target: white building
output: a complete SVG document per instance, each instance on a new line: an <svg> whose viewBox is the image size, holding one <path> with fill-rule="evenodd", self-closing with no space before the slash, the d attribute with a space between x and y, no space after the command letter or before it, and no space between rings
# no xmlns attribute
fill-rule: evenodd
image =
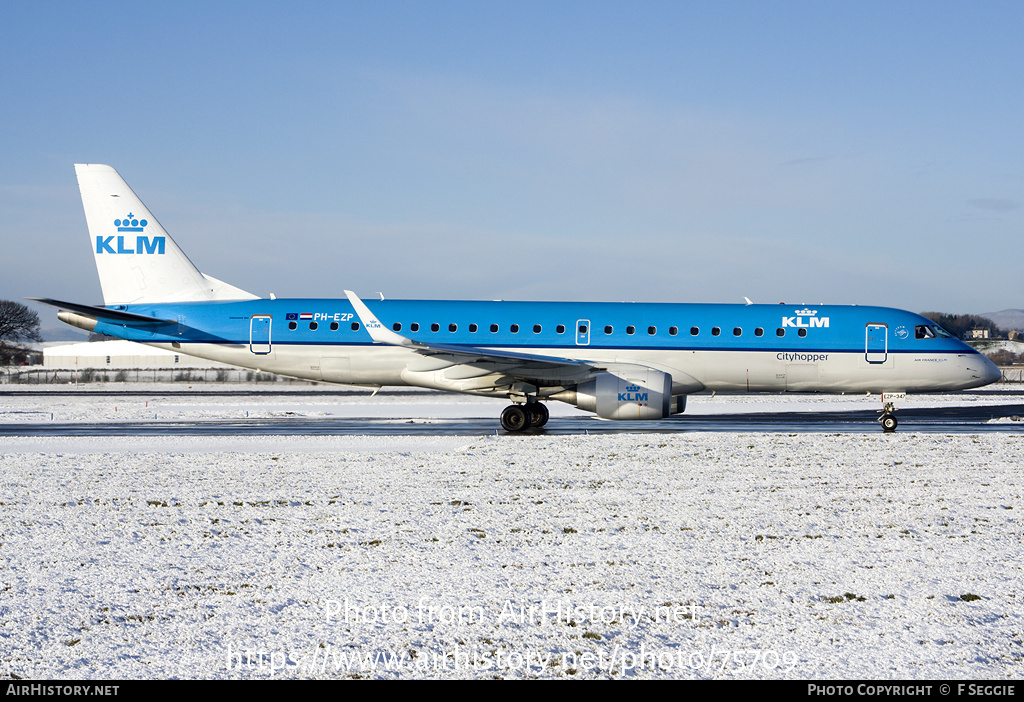
<svg viewBox="0 0 1024 702"><path fill-rule="evenodd" d="M115 369L142 368L231 368L231 366L195 357L184 353L168 351L124 340L108 340L110 341L90 342L43 346L43 366L58 368L111 368Z"/></svg>

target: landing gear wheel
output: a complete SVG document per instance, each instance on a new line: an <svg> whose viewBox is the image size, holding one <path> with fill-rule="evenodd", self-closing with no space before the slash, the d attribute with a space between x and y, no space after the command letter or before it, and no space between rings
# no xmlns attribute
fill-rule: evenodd
<svg viewBox="0 0 1024 702"><path fill-rule="evenodd" d="M529 424L530 428L536 428L543 427L547 422L549 418L549 412L546 406L542 403L538 402L527 404L526 408L529 416Z"/></svg>
<svg viewBox="0 0 1024 702"><path fill-rule="evenodd" d="M519 432L529 427L531 423L530 417L525 408L519 405L510 405L503 410L500 417L500 422L503 428L509 432Z"/></svg>
<svg viewBox="0 0 1024 702"><path fill-rule="evenodd" d="M898 423L896 417L891 414L883 414L878 421L880 421L884 432L890 433L896 430Z"/></svg>

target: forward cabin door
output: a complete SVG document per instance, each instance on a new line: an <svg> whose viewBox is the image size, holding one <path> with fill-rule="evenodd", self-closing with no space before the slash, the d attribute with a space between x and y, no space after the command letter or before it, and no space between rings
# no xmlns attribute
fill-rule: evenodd
<svg viewBox="0 0 1024 702"><path fill-rule="evenodd" d="M875 364L882 364L886 362L887 358L887 325L879 323L867 323L865 333L865 359L868 363Z"/></svg>

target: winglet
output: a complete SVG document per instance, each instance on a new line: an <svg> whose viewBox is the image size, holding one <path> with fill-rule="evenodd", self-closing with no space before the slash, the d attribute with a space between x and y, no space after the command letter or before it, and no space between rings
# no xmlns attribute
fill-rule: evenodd
<svg viewBox="0 0 1024 702"><path fill-rule="evenodd" d="M345 289L345 294L352 305L362 324L375 343L403 346L416 346L415 342L384 327L354 292Z"/></svg>

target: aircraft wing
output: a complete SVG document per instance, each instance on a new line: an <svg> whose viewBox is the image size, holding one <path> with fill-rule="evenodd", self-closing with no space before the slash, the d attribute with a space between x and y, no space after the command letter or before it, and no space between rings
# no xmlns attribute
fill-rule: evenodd
<svg viewBox="0 0 1024 702"><path fill-rule="evenodd" d="M424 356L449 361L451 365L466 365L482 370L491 370L525 376L550 379L561 377L577 378L599 369L589 361L537 354L522 353L474 346L426 343L410 339L388 329L382 324L355 293L346 289L345 293L367 331L375 343L406 347Z"/></svg>

